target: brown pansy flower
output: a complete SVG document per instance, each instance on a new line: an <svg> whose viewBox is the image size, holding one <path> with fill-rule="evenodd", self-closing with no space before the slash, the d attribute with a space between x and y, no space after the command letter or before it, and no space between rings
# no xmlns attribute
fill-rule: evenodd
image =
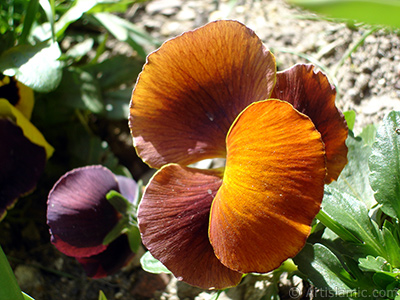
<svg viewBox="0 0 400 300"><path fill-rule="evenodd" d="M337 178L347 161L347 149L345 143L348 129L343 116L335 106L335 90L322 73L315 71L312 65L297 65L283 72L276 72L275 59L252 30L235 21L216 21L165 42L160 49L149 55L132 95L130 113L130 126L135 148L138 154L149 166L159 169L148 184L139 207L138 220L143 242L152 255L159 260L179 279L199 287L220 289L237 285L245 272L265 273L275 269L285 260L296 255L304 245L310 232L310 224L319 210L325 184ZM226 167L219 169L197 169L189 165L208 158L226 158Z"/></svg>

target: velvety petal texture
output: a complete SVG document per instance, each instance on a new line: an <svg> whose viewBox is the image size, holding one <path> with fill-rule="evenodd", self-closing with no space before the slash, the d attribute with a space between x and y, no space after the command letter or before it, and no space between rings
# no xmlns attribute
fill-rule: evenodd
<svg viewBox="0 0 400 300"><path fill-rule="evenodd" d="M277 81L271 97L284 100L290 103L299 111L309 116L320 133L325 144L328 174L327 172L326 183L329 183L337 179L341 171L347 163L347 148L345 143L348 133L348 128L343 115L335 105L336 90L329 82L326 76L320 72L315 72L313 65L296 65L285 71L277 73Z"/></svg>
<svg viewBox="0 0 400 300"><path fill-rule="evenodd" d="M123 234L115 240L109 244L106 250L96 255L88 257L78 257L77 259L79 263L81 263L87 275L92 278L102 278L115 273L125 266L132 260L135 255L131 250L129 244L127 236Z"/></svg>
<svg viewBox="0 0 400 300"><path fill-rule="evenodd" d="M160 49L149 55L132 95L129 122L137 154L151 167L158 168L168 163L176 163L187 165L206 158L225 157L226 153L225 142L226 135L231 125L240 112L251 103L269 98L275 83L276 66L274 57L265 47L253 31L237 21L216 21L193 31L187 32L163 44Z"/></svg>
<svg viewBox="0 0 400 300"><path fill-rule="evenodd" d="M102 244L105 237L117 223L119 219L119 214L106 199L107 193L111 190L119 191L118 183L113 173L107 169L101 166L90 166L72 170L59 179L49 194L48 199L47 222L50 228L51 238L52 243L62 252L67 255L75 257L87 257L101 252L105 250L106 246Z"/></svg>
<svg viewBox="0 0 400 300"><path fill-rule="evenodd" d="M139 209L138 220L143 242L153 256L161 261L179 279L196 286L203 288L215 288L219 289L237 285L241 279L242 275L223 266L215 256L208 237L208 226L211 203L222 182L220 170L200 170L171 164L164 167L154 175L146 189Z"/></svg>
<svg viewBox="0 0 400 300"><path fill-rule="evenodd" d="M35 187L44 170L46 162L46 152L44 148L33 143L25 137L21 128L14 123L11 119L0 116L0 194L0 220L5 216L6 210L12 206L18 198L32 191Z"/></svg>
<svg viewBox="0 0 400 300"><path fill-rule="evenodd" d="M238 118L228 134L227 141L227 162L222 185L213 201L209 228L210 240L216 255L224 265L234 270L245 273L253 272L264 273L277 268L284 260L297 254L304 245L310 231L310 224L319 210L323 195L325 173L325 152L321 136L309 118L295 110L289 103L277 100L267 100L250 105Z"/></svg>

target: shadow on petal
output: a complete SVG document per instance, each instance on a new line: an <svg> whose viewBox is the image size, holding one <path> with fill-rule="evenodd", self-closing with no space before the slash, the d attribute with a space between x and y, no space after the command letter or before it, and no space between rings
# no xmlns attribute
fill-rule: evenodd
<svg viewBox="0 0 400 300"><path fill-rule="evenodd" d="M208 237L209 212L212 200L221 184L222 171L193 169L173 164L164 167L155 174L146 189L139 208L138 216L139 226L144 244L154 257L161 261L177 278L195 286L207 289L212 288L221 289L237 285L241 279L242 275L223 266L215 256Z"/></svg>
<svg viewBox="0 0 400 300"><path fill-rule="evenodd" d="M277 82L271 97L284 100L290 103L299 111L310 117L317 129L320 133L325 144L325 148L327 161L327 176L324 182L329 183L337 179L347 162L347 148L345 142L347 138L348 132L347 124L342 113L337 108L335 105L336 90L329 82L327 77L323 73L314 71L314 66L310 65L296 65L291 68L282 72L277 72Z"/></svg>
<svg viewBox="0 0 400 300"><path fill-rule="evenodd" d="M90 166L72 170L59 179L49 194L48 199L47 222L50 228L51 240L58 250L69 256L78 257L87 257L104 251L107 247L102 244L105 237L117 223L120 217L118 213L106 199L107 193L111 190L119 191L117 180L113 173L104 167L100 166Z"/></svg>
<svg viewBox="0 0 400 300"><path fill-rule="evenodd" d="M216 255L224 265L234 270L245 273L255 272L260 273L268 272L276 268L285 260L296 255L304 245L310 231L310 224L319 210L323 195L325 173L325 155L323 143L320 135L309 118L295 110L289 103L278 100L267 100L250 105L238 118L232 127L227 138L227 161L222 185L212 204L210 224L210 240Z"/></svg>
<svg viewBox="0 0 400 300"><path fill-rule="evenodd" d="M141 158L152 167L159 168L168 163L175 163L186 165L208 158L225 157L226 152L225 143L226 134L238 114L252 102L269 98L274 85L276 69L274 57L265 47L253 31L236 21L216 21L165 42L160 49L149 55L147 62L138 80L132 96L130 112L130 126L136 150Z"/></svg>
<svg viewBox="0 0 400 300"><path fill-rule="evenodd" d="M0 98L3 98L7 100L20 111L21 111L24 116L28 119L30 119L32 112L34 104L34 93L32 89L26 86L12 77L5 76L1 82L0 80Z"/></svg>
<svg viewBox="0 0 400 300"><path fill-rule="evenodd" d="M89 257L85 257L77 258L78 262L81 263L87 275L92 278L101 278L115 273L128 264L135 255L130 249L128 239L126 235L122 235L108 245L107 249L100 253Z"/></svg>
<svg viewBox="0 0 400 300"><path fill-rule="evenodd" d="M0 163L1 167L0 172L0 220L5 216L6 210L12 206L18 198L30 192L35 188L38 181L44 170L46 162L46 152L44 148L33 143L24 136L22 129L7 118L0 117Z"/></svg>

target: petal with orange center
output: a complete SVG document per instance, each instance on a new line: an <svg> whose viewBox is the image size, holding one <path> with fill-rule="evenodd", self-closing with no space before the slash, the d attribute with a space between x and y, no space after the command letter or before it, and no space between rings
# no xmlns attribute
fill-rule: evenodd
<svg viewBox="0 0 400 300"><path fill-rule="evenodd" d="M325 172L325 155L323 143L320 135L309 118L295 110L289 103L278 100L268 100L252 104L240 115L232 127L227 138L227 159L223 182L212 204L209 230L210 240L216 255L224 265L234 270L245 273L255 272L264 273L272 270L279 266L284 260L297 254L304 245L310 231L310 224L319 210L323 195Z"/></svg>
<svg viewBox="0 0 400 300"><path fill-rule="evenodd" d="M206 158L224 157L226 153L225 142L226 135L231 125L240 112L251 103L268 98L274 86L276 69L274 57L263 45L253 31L236 21L215 21L193 31L187 32L164 43L160 49L149 55L132 95L130 111L130 126L136 150L141 158L152 167L158 168L168 163L187 165Z"/></svg>
<svg viewBox="0 0 400 300"><path fill-rule="evenodd" d="M237 285L241 279L242 275L223 266L215 256L208 238L208 232L209 214L212 201L222 181L222 171L214 170L202 170L185 167L174 164L169 164L159 170L154 176L147 187L140 204L138 214L138 220L143 242L152 255L159 260L180 280L205 289L213 288L220 289Z"/></svg>
<svg viewBox="0 0 400 300"><path fill-rule="evenodd" d="M329 82L327 78L323 73L314 71L314 66L310 65L296 65L285 71L277 73L277 82L271 97L284 100L290 103L299 111L307 115L314 123L317 129L321 134L325 147L327 162L327 176L324 182L329 183L337 179L347 162L347 148L345 143L348 133L348 127L343 115L335 105L336 90Z"/></svg>

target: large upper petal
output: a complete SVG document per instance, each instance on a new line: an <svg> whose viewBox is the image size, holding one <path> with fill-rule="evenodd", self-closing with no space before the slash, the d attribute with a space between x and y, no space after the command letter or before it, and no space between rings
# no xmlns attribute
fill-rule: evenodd
<svg viewBox="0 0 400 300"><path fill-rule="evenodd" d="M327 160L327 176L325 180L326 183L336 180L347 162L347 148L345 143L348 133L348 128L343 115L335 105L336 90L329 82L327 78L323 73L314 71L314 66L310 65L296 65L291 68L282 72L277 72L277 82L271 97L280 99L289 102L299 111L309 116L320 133L325 144L325 148Z"/></svg>
<svg viewBox="0 0 400 300"><path fill-rule="evenodd" d="M325 172L325 155L323 143L320 135L309 118L295 110L289 103L277 100L268 100L252 104L240 115L231 129L227 138L227 159L223 182L212 204L209 230L210 240L216 255L225 266L243 273L255 272L264 273L272 270L279 266L284 260L297 254L304 245L310 231L310 224L319 210L323 195Z"/></svg>
<svg viewBox="0 0 400 300"><path fill-rule="evenodd" d="M221 184L222 171L212 170L201 170L184 167L175 164L171 164L164 167L155 174L146 189L139 207L138 220L143 242L152 255L163 263L177 278L190 284L204 288L215 288L220 289L237 285L241 279L242 275L227 268L221 264L214 254L208 238L208 232L209 214L212 200Z"/></svg>
<svg viewBox="0 0 400 300"><path fill-rule="evenodd" d="M263 45L253 31L236 21L216 21L165 42L160 49L149 55L146 63L133 92L130 111L130 126L136 150L141 158L152 167L158 168L167 163L175 163L186 165L206 158L217 157L224 157L226 153L225 142L226 135L231 125L240 112L251 103L268 98L275 82L275 58Z"/></svg>

